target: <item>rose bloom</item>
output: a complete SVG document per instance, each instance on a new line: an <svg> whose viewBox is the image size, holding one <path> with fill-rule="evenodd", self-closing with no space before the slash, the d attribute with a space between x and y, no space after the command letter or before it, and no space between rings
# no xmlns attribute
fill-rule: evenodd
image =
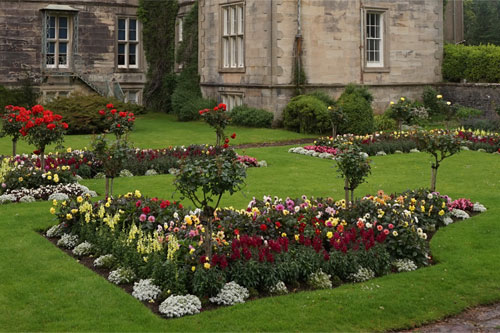
<svg viewBox="0 0 500 333"><path fill-rule="evenodd" d="M151 215L151 216L148 217L148 221L152 223L156 222L155 221L155 217Z"/></svg>
<svg viewBox="0 0 500 333"><path fill-rule="evenodd" d="M385 235L387 235L391 232L387 229L383 229L385 230L383 231Z"/></svg>
<svg viewBox="0 0 500 333"><path fill-rule="evenodd" d="M139 218L140 221L142 222L146 221L147 217L145 214L141 214Z"/></svg>
<svg viewBox="0 0 500 333"><path fill-rule="evenodd" d="M383 230L383 226L382 225L378 225L377 228L378 231L382 231Z"/></svg>

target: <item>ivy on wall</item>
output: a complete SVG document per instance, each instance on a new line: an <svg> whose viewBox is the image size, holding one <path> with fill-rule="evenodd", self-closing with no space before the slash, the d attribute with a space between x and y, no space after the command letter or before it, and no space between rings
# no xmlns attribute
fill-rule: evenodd
<svg viewBox="0 0 500 333"><path fill-rule="evenodd" d="M148 64L147 81L144 91L144 103L146 107L154 111L168 112L172 110L171 103L171 97L176 85L176 74L174 73L175 59L175 26L178 9L178 4L177 0L139 0L138 18L142 23L145 56Z"/></svg>

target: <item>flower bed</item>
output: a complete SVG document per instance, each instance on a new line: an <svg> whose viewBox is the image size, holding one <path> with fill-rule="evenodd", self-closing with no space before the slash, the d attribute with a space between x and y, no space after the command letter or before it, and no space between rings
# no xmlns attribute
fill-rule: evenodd
<svg viewBox="0 0 500 333"><path fill-rule="evenodd" d="M335 140L331 137L321 137L314 142L314 146L297 147L289 149L289 152L324 158L334 158L337 152L336 147L342 143L349 142L358 144L364 152L371 156L398 153L404 153L417 152L417 145L415 141L416 131L408 131L406 132L378 132L371 135L360 136L356 135L348 135L338 136ZM470 131L462 129L454 131L435 130L431 132L444 134L451 133L457 138L462 139L462 150L472 150L483 151L491 153L500 153L500 134L481 131Z"/></svg>
<svg viewBox="0 0 500 333"><path fill-rule="evenodd" d="M88 242L84 248L98 258L99 265L111 270L109 279L116 283L138 281L134 295L144 301L149 297L159 305L158 311L169 317L196 313L209 303L226 305L244 302L250 294L282 294L293 288L328 288L342 282L361 281L392 272L412 270L432 263L427 242L435 230L453 221L451 211L456 204L446 196L424 190L417 190L389 196L381 192L374 196L366 196L349 208L343 200L300 197L296 199L265 196L262 200L253 199L246 209L238 210L231 208L217 209L212 217L203 216L199 210L190 211L177 202L143 197L139 191L116 198L92 203L87 196L54 203L58 210L51 208L61 225L50 229L50 235L70 239L64 246L71 249L79 243ZM472 211L480 207L476 205L459 206ZM214 232L207 235L209 222Z"/></svg>
<svg viewBox="0 0 500 333"><path fill-rule="evenodd" d="M128 159L125 163L126 169L134 175L146 175L149 170L154 170L158 174L166 174L173 168L177 168L177 164L180 159L187 158L191 158L205 154L216 154L216 147L205 145L191 145L186 147L183 146L160 149L135 149L130 151ZM70 167L73 173L83 178L93 178L97 175L103 172L102 164L94 155L91 151L85 150L73 150L69 149L63 153L53 153L46 155L46 171L53 171L58 168L66 167ZM24 154L22 155L17 155L13 161L25 166L35 168L40 168L40 160L39 156L35 154L31 155ZM258 167L261 165L257 159L244 155L237 158L248 167Z"/></svg>

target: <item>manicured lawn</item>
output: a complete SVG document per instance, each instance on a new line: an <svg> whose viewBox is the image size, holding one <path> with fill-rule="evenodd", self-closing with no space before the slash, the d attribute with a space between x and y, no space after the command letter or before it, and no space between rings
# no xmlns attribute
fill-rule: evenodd
<svg viewBox="0 0 500 333"><path fill-rule="evenodd" d="M190 122L177 122L173 116L161 113L147 113L149 114L139 116L136 122L134 132L130 135L130 139L134 146L142 148L164 148L175 145L206 144L204 143L215 144L215 132L206 124L202 121ZM237 133L237 139L230 143L235 145L250 143L283 141L306 138L315 138L311 135L305 135L283 130L245 128L245 127L228 126L226 130L226 134ZM65 137L64 146L74 148L90 147L89 142L93 135L71 135ZM7 137L5 138L0 138L0 154L9 155L12 153L11 139ZM31 153L35 148L26 144L23 140L18 143L18 153ZM55 150L54 145L48 147L47 151L51 151Z"/></svg>
<svg viewBox="0 0 500 333"><path fill-rule="evenodd" d="M463 152L444 161L439 171L437 186L438 190L455 198L466 197L484 204L490 210L467 221L448 226L437 233L431 241L432 253L438 264L415 272L390 275L360 284L348 284L335 289L301 293L263 299L173 320L164 320L154 315L134 298L84 267L55 247L36 232L55 223L48 211L51 203L13 204L0 206L0 330L13 331L375 331L410 327L458 313L467 307L500 300L500 176L500 156L475 152ZM288 147L246 149L245 154L267 160L269 168L248 169L247 186L243 192L225 198L223 204L244 207L253 196L260 197L265 194L294 197L305 195L342 197L342 181L338 178L333 162L294 154L287 153ZM355 192L358 196L382 189L387 192L397 192L429 185L430 165L428 156L422 153L373 157L372 176ZM120 178L115 181L115 194L140 189L145 195L170 198L174 190L171 175L149 177ZM164 134L165 144L152 145L156 140L148 138L140 146L160 147L190 139L188 133L182 134L184 124L174 123ZM193 141L199 143L213 139L212 133L193 130ZM101 180L85 180L84 184L102 193L105 182ZM253 133L251 140L245 137L246 133L238 130L240 143L269 139ZM156 125L153 119L145 119L135 135L146 139L146 120L152 126Z"/></svg>

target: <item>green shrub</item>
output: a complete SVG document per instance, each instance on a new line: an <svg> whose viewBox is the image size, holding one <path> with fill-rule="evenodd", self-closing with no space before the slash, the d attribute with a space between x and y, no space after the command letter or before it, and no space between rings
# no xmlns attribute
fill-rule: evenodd
<svg viewBox="0 0 500 333"><path fill-rule="evenodd" d="M199 111L205 109L210 109L214 108L217 104L215 100L202 98L203 97L197 97L190 100L186 100L184 104L180 108L177 114L178 121L190 121L199 119L200 117Z"/></svg>
<svg viewBox="0 0 500 333"><path fill-rule="evenodd" d="M21 87L15 88L7 88L1 85L0 86L0 111L4 110L5 106L9 105L20 106L27 108L29 108L35 105L39 95L37 91L34 89L32 80L30 78L26 78L21 81Z"/></svg>
<svg viewBox="0 0 500 333"><path fill-rule="evenodd" d="M374 118L374 126L376 131L392 131L396 129L396 121L385 114L381 114L383 115L375 115Z"/></svg>
<svg viewBox="0 0 500 333"><path fill-rule="evenodd" d="M440 113L440 108L439 101L437 97L439 94L435 89L427 85L424 89L422 97L423 101L423 105L428 109L431 116L436 115Z"/></svg>
<svg viewBox="0 0 500 333"><path fill-rule="evenodd" d="M374 129L374 119L373 110L371 106L371 101L373 98L366 88L358 86L348 85L338 101L339 106L341 106L346 116L347 121L342 124L339 128L339 134L351 133L352 134L365 134L372 133Z"/></svg>
<svg viewBox="0 0 500 333"><path fill-rule="evenodd" d="M483 113L482 110L477 109L469 107L459 106L457 110L456 115L459 119L464 119L471 118L479 116Z"/></svg>
<svg viewBox="0 0 500 333"><path fill-rule="evenodd" d="M190 121L200 119L199 110L204 109L200 107L200 101L202 98L202 94L199 85L199 76L197 72L197 68L193 66L185 68L180 74L177 80L177 85L172 95L172 108L174 113L180 121Z"/></svg>
<svg viewBox="0 0 500 333"><path fill-rule="evenodd" d="M129 111L135 114L145 113L146 109L142 106L131 103L125 103L113 98L105 97L97 95L78 95L67 97L60 97L45 105L45 108L50 110L62 116L64 120L69 126L67 134L78 134L101 133L107 128L107 124L102 122L102 118L98 111L105 108L107 103L112 103L115 109L122 111Z"/></svg>
<svg viewBox="0 0 500 333"><path fill-rule="evenodd" d="M459 82L464 79L470 82L485 82L496 83L500 82L500 46L492 45L487 45L471 46L447 44L444 48L444 57L442 71L444 79L453 82Z"/></svg>
<svg viewBox="0 0 500 333"><path fill-rule="evenodd" d="M335 101L331 96L326 93L322 91L317 90L310 93L306 94L306 96L311 96L316 98L320 100L328 106L332 106L335 105Z"/></svg>
<svg viewBox="0 0 500 333"><path fill-rule="evenodd" d="M293 98L284 109L284 118L283 120L285 128L296 132L305 133L325 133L331 130L330 116L326 104L317 98L312 96L300 95Z"/></svg>
<svg viewBox="0 0 500 333"><path fill-rule="evenodd" d="M371 104L373 100L373 96L370 91L366 87L351 83L346 86L343 95L346 94L358 94L362 96L365 100Z"/></svg>
<svg viewBox="0 0 500 333"><path fill-rule="evenodd" d="M231 119L233 124L242 126L253 127L270 128L272 124L273 118L273 114L267 110L254 108L244 105L233 108L231 112Z"/></svg>

